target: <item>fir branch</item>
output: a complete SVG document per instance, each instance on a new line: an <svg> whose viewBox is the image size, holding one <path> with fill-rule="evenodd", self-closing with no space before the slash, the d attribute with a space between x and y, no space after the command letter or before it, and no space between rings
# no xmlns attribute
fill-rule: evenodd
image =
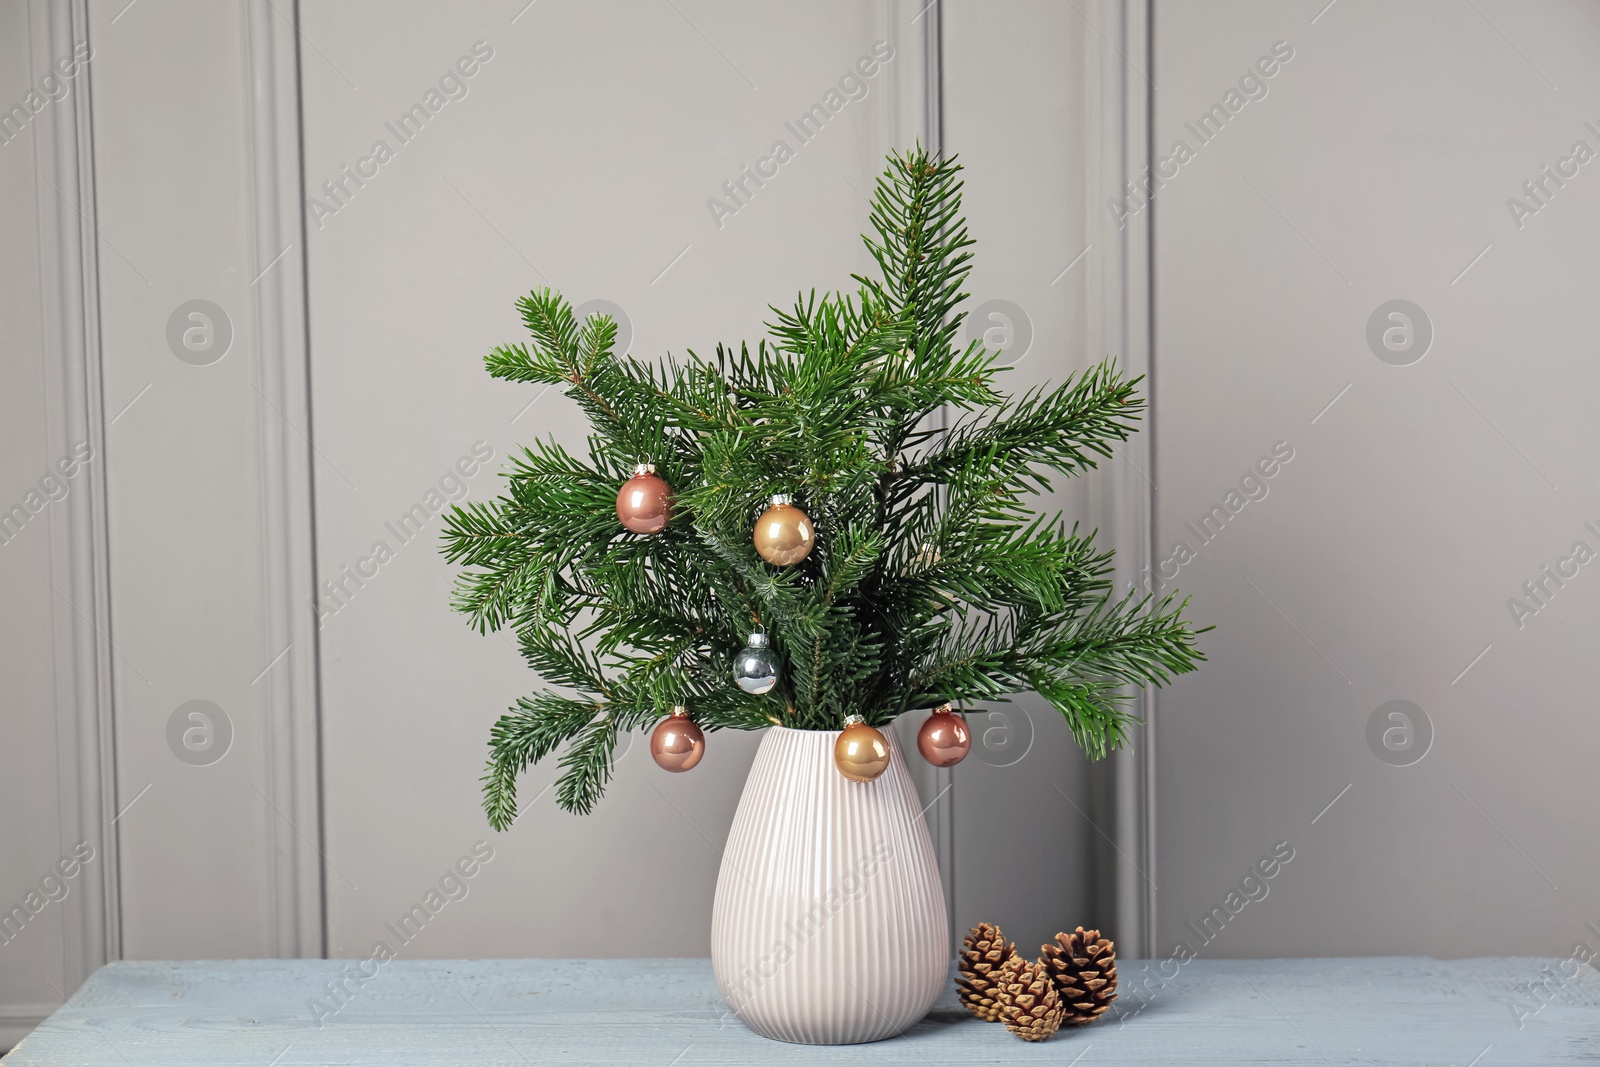
<svg viewBox="0 0 1600 1067"><path fill-rule="evenodd" d="M913 482L942 480L980 457L990 457L1012 475L1020 475L1036 465L1070 476L1096 468L1097 458L1111 458L1113 443L1127 440L1144 406L1134 391L1141 378L1128 378L1109 359L1049 391L1039 388L980 417L964 420L906 468L902 476ZM1017 480L1019 486L1031 480L1036 488L1048 488L1048 482L1026 478Z"/></svg>
<svg viewBox="0 0 1600 1067"><path fill-rule="evenodd" d="M492 827L497 830L506 830L516 817L517 777L531 765L546 756L600 712L603 706L593 702L559 697L552 694L539 694L531 698L519 698L511 712L501 717L491 730L490 744L492 754L483 778L486 810Z"/></svg>
<svg viewBox="0 0 1600 1067"><path fill-rule="evenodd" d="M565 810L578 814L587 814L593 809L610 777L617 736L616 724L609 715L604 715L581 730L573 745L560 757L559 764L563 771L556 783L558 804Z"/></svg>
<svg viewBox="0 0 1600 1067"><path fill-rule="evenodd" d="M483 790L491 823L502 830L515 818L517 777L540 760L557 757L556 802L569 811L590 812L612 774L619 732L646 729L674 704L686 704L703 729L834 728L852 710L881 725L910 708L1036 691L1059 710L1080 747L1095 758L1127 742L1136 687L1164 684L1203 660L1181 601L1112 594L1112 557L1092 537L1033 510L1053 478L1089 471L1135 430L1142 408L1137 383L1109 361L1014 398L1001 392L994 352L959 341L973 243L960 212L960 166L919 149L892 156L874 192L866 246L880 273L856 278L852 293L803 293L788 308L772 308L770 339L654 363L615 353L616 324L603 315L579 322L561 294L541 288L517 302L531 340L495 348L484 361L493 377L562 388L594 426L583 454L540 440L511 459L503 496L449 509L440 539L445 557L461 567L451 602L480 632L510 626L526 663L560 691L523 698L493 726ZM811 557L787 569L768 566L751 545L751 526L773 492L793 493L819 532ZM615 520L616 487L644 460L675 488L672 524L652 537L626 533ZM729 684L733 659L753 630L765 631L782 666L776 689L754 697ZM962 413L950 428L929 417L941 409Z"/></svg>

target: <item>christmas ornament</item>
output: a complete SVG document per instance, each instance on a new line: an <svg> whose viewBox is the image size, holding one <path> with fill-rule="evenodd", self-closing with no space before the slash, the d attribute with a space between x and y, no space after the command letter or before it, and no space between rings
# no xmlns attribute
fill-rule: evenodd
<svg viewBox="0 0 1600 1067"><path fill-rule="evenodd" d="M1016 955L1014 945L1006 941L999 927L985 922L971 928L958 955L958 976L956 980L959 999L971 1014L986 1022L994 1022L1000 1019L1001 1006L996 997L996 985L1001 967Z"/></svg>
<svg viewBox="0 0 1600 1067"><path fill-rule="evenodd" d="M776 566L789 566L804 560L810 553L815 543L814 527L806 513L792 504L792 498L786 494L777 494L770 498L770 506L757 521L753 537L755 547L764 560Z"/></svg>
<svg viewBox="0 0 1600 1067"><path fill-rule="evenodd" d="M760 695L771 691L777 683L779 672L778 659L765 633L753 633L748 636L747 647L739 652L734 661L734 679L739 688L749 694Z"/></svg>
<svg viewBox="0 0 1600 1067"><path fill-rule="evenodd" d="M1105 1012L1116 998L1117 980L1114 942L1101 936L1098 930L1085 931L1080 925L1073 934L1058 933L1054 941L1042 947L1041 963L1049 974L1060 996L1065 1013L1064 1022L1069 1025L1080 1025L1092 1022Z"/></svg>
<svg viewBox="0 0 1600 1067"><path fill-rule="evenodd" d="M887 740L881 732L865 723L861 716L852 715L846 718L845 727L835 743L834 754L836 766L845 777L853 781L864 782L876 779L889 766L890 756Z"/></svg>
<svg viewBox="0 0 1600 1067"><path fill-rule="evenodd" d="M688 710L682 706L675 706L668 717L664 718L655 728L652 734L650 747L652 757L659 766L670 772L681 772L689 770L696 766L704 754L705 744L703 732L689 717Z"/></svg>
<svg viewBox="0 0 1600 1067"><path fill-rule="evenodd" d="M667 527L671 513L671 489L665 481L656 474L653 464L641 463L635 466L632 477L627 480L618 492L616 510L619 521L629 531L640 534L656 534Z"/></svg>
<svg viewBox="0 0 1600 1067"><path fill-rule="evenodd" d="M1042 1041L1053 1035L1060 1026L1064 1017L1064 1008L1057 990L1044 966L1015 955L1003 965L998 976L996 995L1001 1007L1000 1019L1010 1031L1027 1041Z"/></svg>
<svg viewBox="0 0 1600 1067"><path fill-rule="evenodd" d="M970 732L962 717L952 711L951 706L947 703L935 709L921 727L918 734L918 747L923 757L934 767L950 767L960 762L970 753L971 743Z"/></svg>

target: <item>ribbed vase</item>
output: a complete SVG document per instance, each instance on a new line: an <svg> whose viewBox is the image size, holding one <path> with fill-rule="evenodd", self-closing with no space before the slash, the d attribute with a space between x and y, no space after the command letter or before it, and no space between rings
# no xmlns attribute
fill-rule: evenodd
<svg viewBox="0 0 1600 1067"><path fill-rule="evenodd" d="M943 892L929 832L903 754L890 731L891 765L877 780L863 783L846 780L833 763L837 731L804 731L775 727L768 730L755 758L727 841L715 895L711 950L719 990L738 1018L762 1036L796 1043L843 1044L881 1040L903 1032L926 1014L947 982L950 936Z"/></svg>

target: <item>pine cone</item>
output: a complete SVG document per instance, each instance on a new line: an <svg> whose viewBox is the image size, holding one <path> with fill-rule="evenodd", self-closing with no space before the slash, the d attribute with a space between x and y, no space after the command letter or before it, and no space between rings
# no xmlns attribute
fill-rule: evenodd
<svg viewBox="0 0 1600 1067"><path fill-rule="evenodd" d="M975 1017L987 1022L999 1021L1001 1008L995 997L995 984L1000 968L1009 960L1016 957L1014 944L1007 942L998 926L981 923L972 928L964 940L958 959L959 976L956 981L960 1001Z"/></svg>
<svg viewBox="0 0 1600 1067"><path fill-rule="evenodd" d="M1004 964L998 976L996 995L1002 1006L1001 1019L1009 1030L1027 1041L1043 1041L1055 1033L1063 1021L1064 1007L1047 970L1042 964L1014 956Z"/></svg>
<svg viewBox="0 0 1600 1067"><path fill-rule="evenodd" d="M1098 930L1085 931L1080 925L1073 934L1059 933L1053 942L1042 946L1041 962L1050 976L1060 996L1065 1012L1065 1025L1080 1025L1092 1022L1105 1012L1116 997L1117 979L1114 942L1101 936Z"/></svg>

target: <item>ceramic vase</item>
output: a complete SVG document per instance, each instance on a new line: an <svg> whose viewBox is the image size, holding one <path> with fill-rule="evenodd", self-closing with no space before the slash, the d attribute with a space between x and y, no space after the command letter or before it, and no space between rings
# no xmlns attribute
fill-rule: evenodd
<svg viewBox="0 0 1600 1067"><path fill-rule="evenodd" d="M838 731L806 731L775 727L767 731L752 766L728 837L715 894L711 952L720 992L738 1018L757 1033L783 1042L843 1044L881 1040L902 1033L926 1014L947 982L951 943L944 896L929 832L900 745L887 729L892 758L887 770L872 782L850 782L834 766L833 750Z"/></svg>

